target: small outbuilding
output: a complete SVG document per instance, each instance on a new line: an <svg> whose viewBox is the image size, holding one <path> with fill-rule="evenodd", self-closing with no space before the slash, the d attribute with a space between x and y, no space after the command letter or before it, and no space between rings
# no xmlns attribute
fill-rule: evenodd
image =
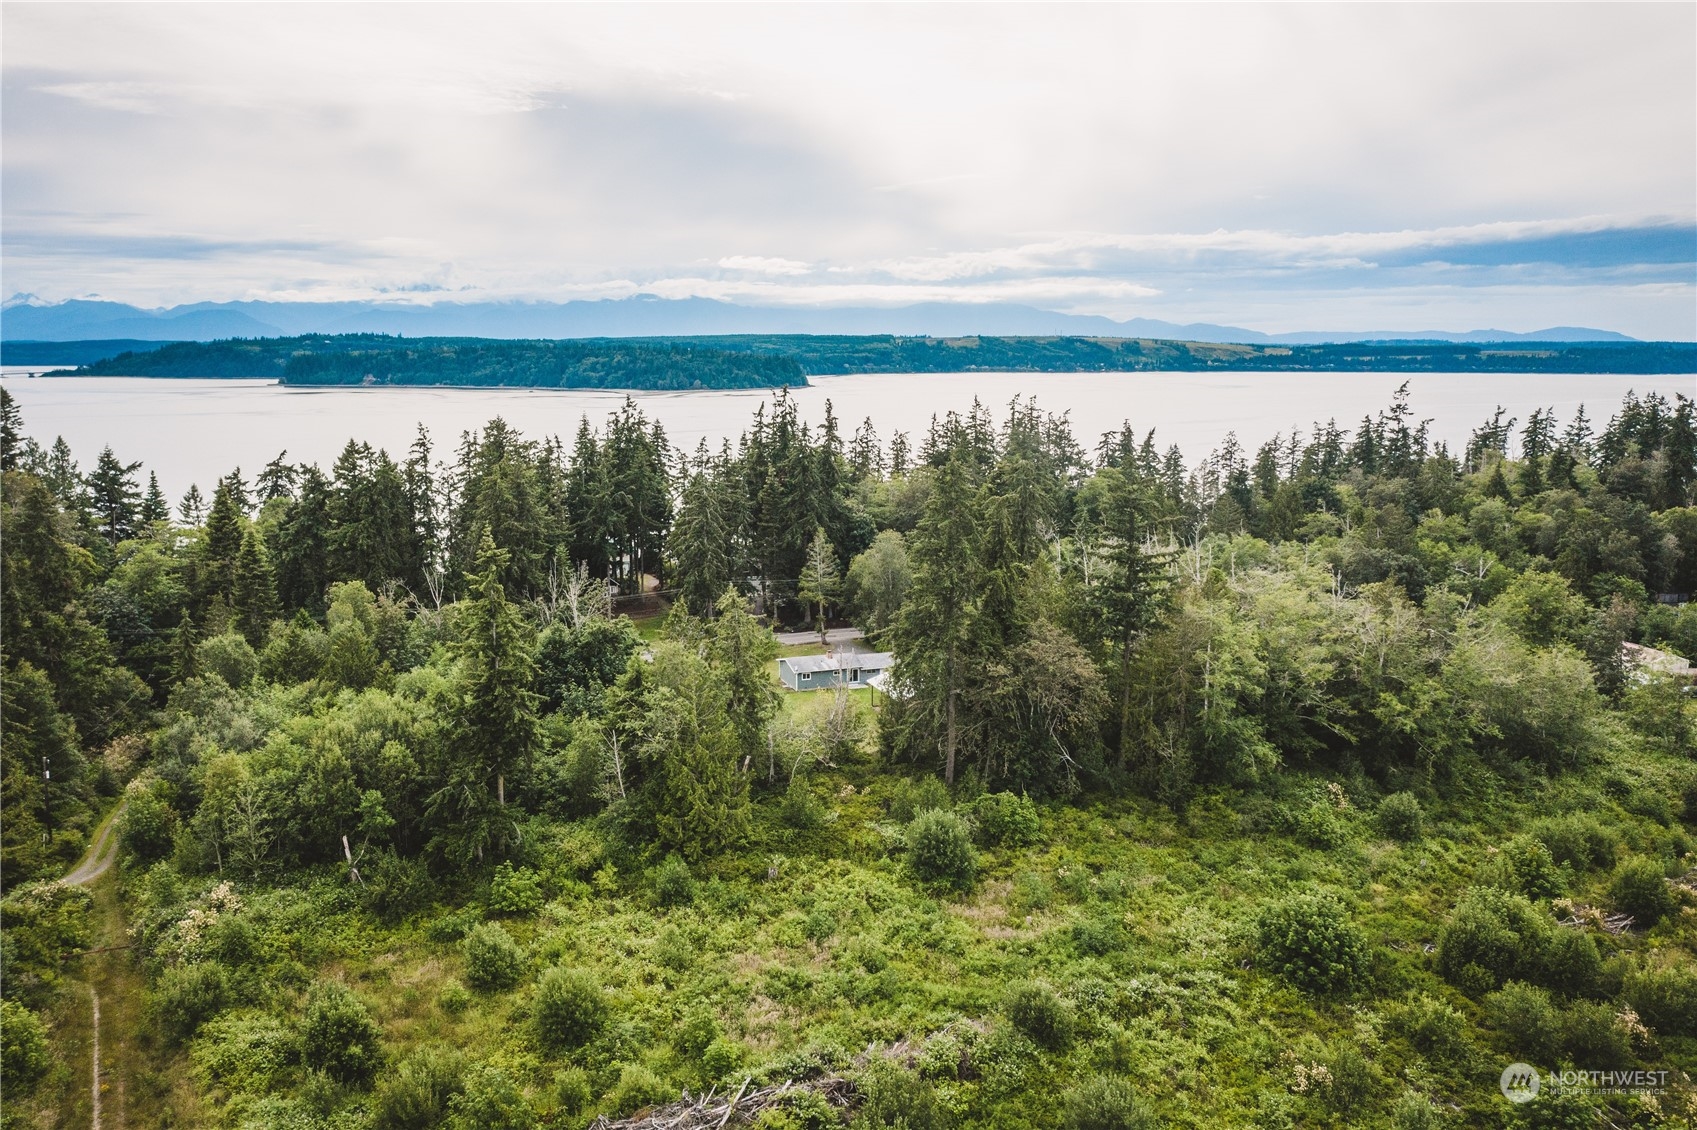
<svg viewBox="0 0 1697 1130"><path fill-rule="evenodd" d="M838 686L858 687L868 685L872 679L893 666L894 654L878 652L844 652L832 654L779 658L780 679L791 690L806 691Z"/></svg>

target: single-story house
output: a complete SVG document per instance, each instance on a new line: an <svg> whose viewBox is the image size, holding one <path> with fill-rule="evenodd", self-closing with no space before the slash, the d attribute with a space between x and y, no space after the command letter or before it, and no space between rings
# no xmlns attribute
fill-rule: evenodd
<svg viewBox="0 0 1697 1130"><path fill-rule="evenodd" d="M892 653L847 651L843 653L779 658L779 674L785 686L792 690L807 691L842 685L853 687L867 685L872 678L893 666L894 657Z"/></svg>

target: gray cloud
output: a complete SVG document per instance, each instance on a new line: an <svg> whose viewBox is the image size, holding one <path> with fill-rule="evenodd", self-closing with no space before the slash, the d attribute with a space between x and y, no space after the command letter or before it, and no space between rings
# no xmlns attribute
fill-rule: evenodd
<svg viewBox="0 0 1697 1130"><path fill-rule="evenodd" d="M1690 6L823 7L15 6L6 9L0 229L8 286L54 299L96 291L144 305L227 298L567 298L652 293L791 303L1011 300L1077 311L1249 324L1265 329L1431 326L1441 311L1459 328L1580 322L1654 336L1697 336L1697 17Z"/></svg>

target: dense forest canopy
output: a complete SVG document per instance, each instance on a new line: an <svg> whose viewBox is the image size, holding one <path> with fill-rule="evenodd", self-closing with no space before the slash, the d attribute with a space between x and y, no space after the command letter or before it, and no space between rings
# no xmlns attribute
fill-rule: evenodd
<svg viewBox="0 0 1697 1130"><path fill-rule="evenodd" d="M763 1127L1439 1126L1656 1124L1691 1098L1554 1094L1511 1109L1496 1089L1504 1065L1697 1071L1697 928L1689 826L1697 808L1697 710L1687 680L1630 662L1628 643L1697 658L1697 420L1691 399L1629 396L1608 418L1494 415L1457 452L1432 442L1403 389L1385 410L1346 429L1331 421L1246 449L1232 435L1198 462L1129 424L1087 437L1031 401L948 414L920 437L804 423L786 392L761 405L738 440L682 453L633 403L570 437L524 436L499 418L443 447L427 433L396 454L352 440L328 469L276 459L170 501L141 465L36 441L0 389L3 978L7 1123L83 1101L71 1045L91 977L137 986L126 1101L134 1124L340 1128L577 1126L706 1093L759 1095ZM771 626L853 622L897 658L886 694L781 691ZM114 810L118 880L88 889L56 882Z"/></svg>
<svg viewBox="0 0 1697 1130"><path fill-rule="evenodd" d="M807 384L799 368L788 358L649 340L519 341L470 338L400 338L376 333L173 343L146 351L128 351L80 366L75 374L156 377L274 378L293 385L439 385L477 387L601 388L662 390L774 388Z"/></svg>
<svg viewBox="0 0 1697 1130"><path fill-rule="evenodd" d="M1481 345L1434 342L1408 342L1301 345L1237 345L1137 339L1069 337L929 337L771 335L524 341L466 338L403 338L374 334L170 343L151 350L132 350L80 365L74 374L147 377L267 377L298 385L432 385L686 390L803 386L807 375L984 371L1294 371L1640 373L1686 373L1697 370L1697 343L1509 343Z"/></svg>

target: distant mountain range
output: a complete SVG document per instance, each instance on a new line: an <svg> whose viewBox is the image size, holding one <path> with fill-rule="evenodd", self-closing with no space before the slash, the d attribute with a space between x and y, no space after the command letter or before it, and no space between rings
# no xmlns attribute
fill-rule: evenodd
<svg viewBox="0 0 1697 1130"><path fill-rule="evenodd" d="M283 337L310 334L381 333L411 337L444 336L539 339L757 334L901 335L934 337L1044 335L1153 338L1207 343L1304 344L1386 341L1461 342L1628 342L1636 339L1610 331L1578 327L1556 327L1525 334L1497 330L1262 333L1247 329L1203 323L1180 324L1141 317L1120 321L1100 316L1067 314L1014 304L927 303L897 307L772 307L741 305L703 298L665 299L649 295L613 300L407 304L376 302L248 302L198 303L153 310L102 300L74 300L48 305L21 294L0 307L0 340L46 342L127 339L139 341L208 341L240 337Z"/></svg>

